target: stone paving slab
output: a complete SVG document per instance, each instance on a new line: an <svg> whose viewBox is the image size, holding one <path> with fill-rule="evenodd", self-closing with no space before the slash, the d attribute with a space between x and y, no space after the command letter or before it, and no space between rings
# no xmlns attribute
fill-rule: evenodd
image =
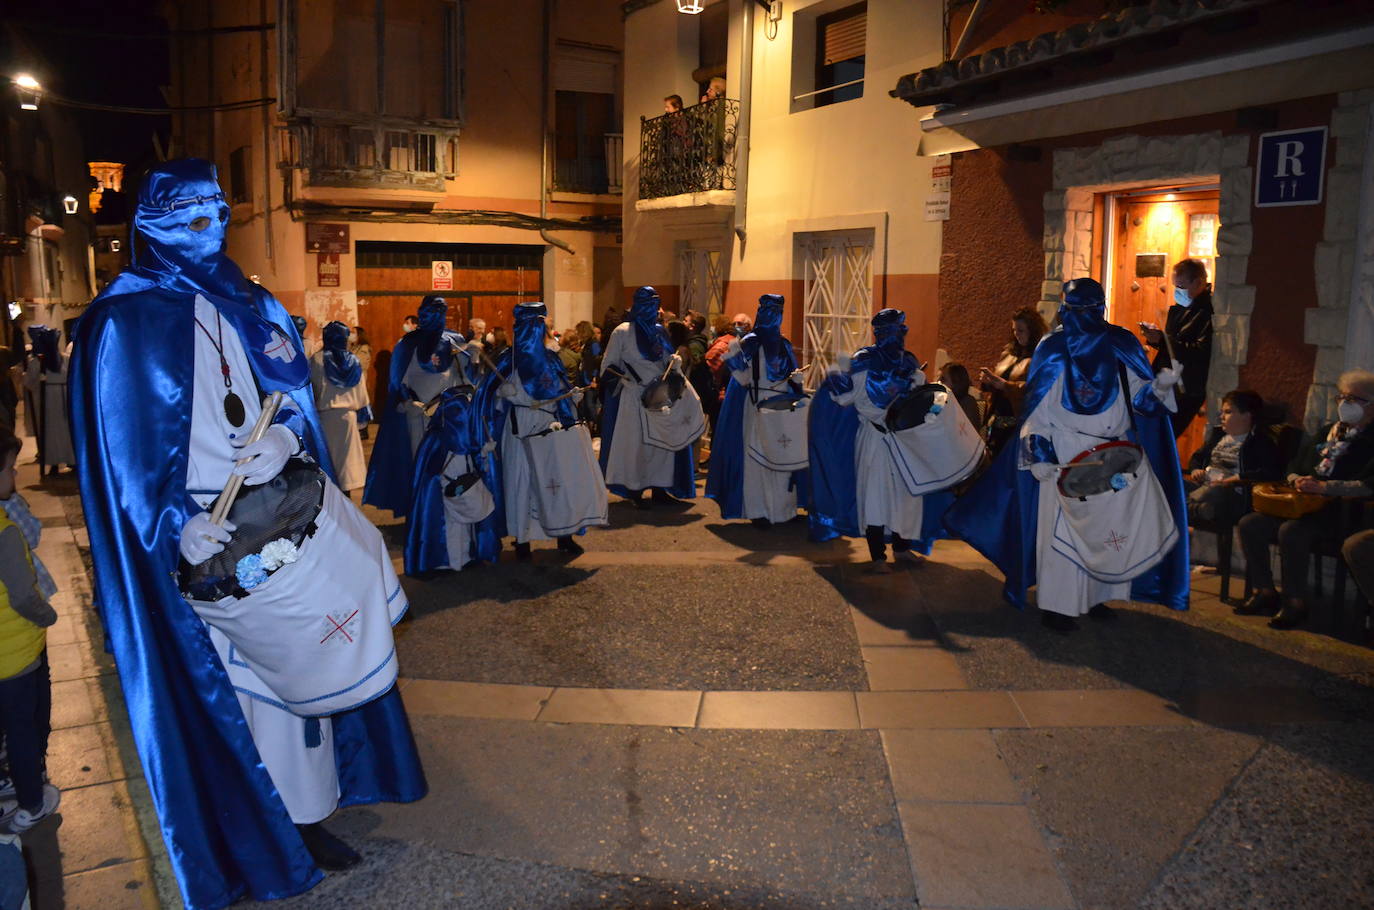
<svg viewBox="0 0 1374 910"><path fill-rule="evenodd" d="M522 860L504 859L446 851L424 844L361 835L354 839L364 853L364 863L347 873L330 875L314 889L301 897L263 903L245 902L235 906L263 910L335 910L342 907L403 907L407 910L676 910L888 910L917 910L914 898L885 899L826 893L819 894L697 881L673 881L638 875L611 875Z"/></svg>
<svg viewBox="0 0 1374 910"><path fill-rule="evenodd" d="M1374 830L1374 726L1363 722L1351 724L1300 725L1276 730L1155 879L1139 906L1153 910L1215 907L1236 904L1236 895L1246 895L1249 906L1321 910L1374 906L1374 859L1370 851Z"/></svg>
<svg viewBox="0 0 1374 910"><path fill-rule="evenodd" d="M599 872L716 883L721 887L863 898L875 906L912 898L912 883L878 734L858 731L796 732L693 731L588 725L577 726L419 717L412 720L432 789L426 800L407 806L359 807L339 814L368 836L425 842L444 851L527 860Z"/></svg>
<svg viewBox="0 0 1374 910"><path fill-rule="evenodd" d="M931 801L981 803L1019 803L1022 798L988 730L883 730L882 736L894 792L899 802Z"/></svg>
<svg viewBox="0 0 1374 910"><path fill-rule="evenodd" d="M808 568L732 566L700 567L621 566L587 570L576 566L530 567L504 564L404 584L412 603L410 617L397 628L401 672L418 678L601 688L752 690L854 690L868 687L846 600Z"/></svg>
<svg viewBox="0 0 1374 910"><path fill-rule="evenodd" d="M1256 736L1190 726L1162 728L1100 728L996 731L991 735L1038 824L1046 831L1051 848L1081 908L1107 910L1135 906L1154 877L1181 845L1259 746ZM1240 906L1237 891L1231 891L1229 900L1220 900L1211 907Z"/></svg>

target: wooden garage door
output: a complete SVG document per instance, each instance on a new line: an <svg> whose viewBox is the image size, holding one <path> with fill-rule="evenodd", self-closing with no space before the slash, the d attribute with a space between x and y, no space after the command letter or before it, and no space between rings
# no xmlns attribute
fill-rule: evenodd
<svg viewBox="0 0 1374 910"><path fill-rule="evenodd" d="M404 316L415 314L424 296L433 293L443 296L449 303L447 325L467 337L471 318L484 318L489 331L498 326L512 331L513 309L518 303L541 300L543 245L434 244L358 241L356 275L359 323L371 339L375 357L370 379L375 401L385 387L391 349L400 334ZM432 261L453 262L453 291L431 291Z"/></svg>

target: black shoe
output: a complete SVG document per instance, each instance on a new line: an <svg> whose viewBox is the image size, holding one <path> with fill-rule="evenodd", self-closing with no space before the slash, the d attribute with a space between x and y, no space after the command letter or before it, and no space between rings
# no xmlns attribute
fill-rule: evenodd
<svg viewBox="0 0 1374 910"><path fill-rule="evenodd" d="M770 529L772 527L772 523L769 519L763 518L756 518L751 520L751 524L756 528L764 530Z"/></svg>
<svg viewBox="0 0 1374 910"><path fill-rule="evenodd" d="M1240 605L1233 608L1233 613L1237 615L1272 615L1278 611L1280 604L1280 599L1278 593L1272 590L1257 591Z"/></svg>
<svg viewBox="0 0 1374 910"><path fill-rule="evenodd" d="M1308 609L1301 599L1295 598L1289 598L1283 604L1281 609L1268 624L1271 628L1284 630L1296 628L1304 623L1308 616Z"/></svg>
<svg viewBox="0 0 1374 910"><path fill-rule="evenodd" d="M630 498L637 509L643 510L647 510L651 508L651 502L643 496L645 491L641 490L633 493Z"/></svg>
<svg viewBox="0 0 1374 910"><path fill-rule="evenodd" d="M313 823L296 826L315 863L322 869L329 871L342 871L357 865L361 860L361 856L340 839L326 830L320 823Z"/></svg>
<svg viewBox="0 0 1374 910"><path fill-rule="evenodd" d="M514 548L516 562L528 562L532 560L532 553L530 543L528 542L521 543L517 542Z"/></svg>
<svg viewBox="0 0 1374 910"><path fill-rule="evenodd" d="M1079 628L1076 620L1069 616L1051 611L1041 610L1041 622L1044 627L1059 634L1067 635Z"/></svg>
<svg viewBox="0 0 1374 910"><path fill-rule="evenodd" d="M671 495L666 489L658 488L654 488L651 495L652 501L655 503L668 505L679 504L680 500Z"/></svg>
<svg viewBox="0 0 1374 910"><path fill-rule="evenodd" d="M565 536L559 537L557 541L557 548L561 551L574 556L580 555L585 552L584 548L570 536Z"/></svg>
<svg viewBox="0 0 1374 910"><path fill-rule="evenodd" d="M1118 618L1116 611L1105 603L1100 603L1095 605L1088 611L1087 616L1093 620L1111 622L1116 621Z"/></svg>

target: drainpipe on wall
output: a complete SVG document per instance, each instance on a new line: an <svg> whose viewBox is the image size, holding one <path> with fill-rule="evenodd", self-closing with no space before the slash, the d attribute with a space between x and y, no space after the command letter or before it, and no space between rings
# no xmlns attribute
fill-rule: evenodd
<svg viewBox="0 0 1374 910"><path fill-rule="evenodd" d="M740 253L742 259L747 238L746 221L751 98L752 92L752 65L754 38L754 0L743 0L740 82L740 105L736 136L735 160L736 168L736 198L734 220L734 231L740 245Z"/></svg>
<svg viewBox="0 0 1374 910"><path fill-rule="evenodd" d="M554 0L544 0L543 8L541 104L541 117L540 124L542 139L541 170L540 177L540 219L548 219L549 133L549 99L551 88L551 23L553 12ZM541 237L545 242L570 254L574 253L573 248L567 243L551 236L546 228L541 228L539 232Z"/></svg>

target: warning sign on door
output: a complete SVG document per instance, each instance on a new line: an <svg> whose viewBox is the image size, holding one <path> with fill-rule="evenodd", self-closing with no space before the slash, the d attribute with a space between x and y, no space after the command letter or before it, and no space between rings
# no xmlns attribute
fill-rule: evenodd
<svg viewBox="0 0 1374 910"><path fill-rule="evenodd" d="M432 270L432 290L453 290L453 261L437 260L431 262Z"/></svg>

